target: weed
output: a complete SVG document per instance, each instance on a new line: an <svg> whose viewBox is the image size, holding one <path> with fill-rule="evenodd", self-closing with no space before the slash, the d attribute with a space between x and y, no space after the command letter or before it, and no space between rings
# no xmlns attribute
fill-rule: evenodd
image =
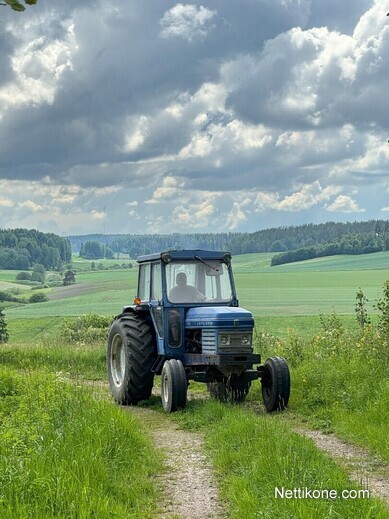
<svg viewBox="0 0 389 519"><path fill-rule="evenodd" d="M371 324L371 320L368 315L366 307L368 300L364 293L360 287L356 295L356 300L357 300L355 308L356 316L359 325L363 330L367 326Z"/></svg>
<svg viewBox="0 0 389 519"><path fill-rule="evenodd" d="M381 335L388 344L389 342L389 279L384 283L383 290L383 298L379 299L376 305L377 310L380 312L379 318L379 322L378 327Z"/></svg>

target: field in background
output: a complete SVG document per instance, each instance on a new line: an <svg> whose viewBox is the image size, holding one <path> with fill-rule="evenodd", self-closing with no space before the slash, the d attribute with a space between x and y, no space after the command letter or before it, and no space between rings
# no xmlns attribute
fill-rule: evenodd
<svg viewBox="0 0 389 519"><path fill-rule="evenodd" d="M333 312L343 315L346 322L354 321L355 296L360 286L368 299L367 308L370 313L374 312L373 304L381 295L383 283L389 278L389 252L359 256L339 256L323 258L276 267L270 267L271 254L251 254L233 257L233 264L240 305L252 311L261 327L274 334L285 336L288 328L292 328L305 335L313 332L318 324L319 314ZM12 339L20 340L27 322L30 336L35 336L46 329L49 322L51 326L56 326L57 318L64 316L74 316L92 313L104 315L116 315L124 305L131 304L136 293L137 269L91 270L80 271L76 274L77 284L69 286L45 289L51 301L36 304L20 305L13 303L6 311ZM14 271L0 271L0 290L12 287L25 291L31 288L16 284ZM106 260L100 263L109 268L118 261ZM81 260L82 267L87 268L92 263Z"/></svg>

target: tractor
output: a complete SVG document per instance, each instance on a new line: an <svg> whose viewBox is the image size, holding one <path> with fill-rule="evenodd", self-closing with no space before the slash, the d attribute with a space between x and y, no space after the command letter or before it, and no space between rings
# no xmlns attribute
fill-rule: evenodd
<svg viewBox="0 0 389 519"><path fill-rule="evenodd" d="M132 305L123 307L121 314L116 316L110 327L107 344L107 369L110 388L115 402L124 405L135 405L150 398L155 375L161 375L161 397L164 410L169 414L185 407L187 402L187 389L190 381L205 382L211 396L222 401L243 402L253 381L261 378L263 402L267 411L283 410L287 406L290 392L290 377L287 362L281 357L270 357L261 365L261 355L253 352L253 338L254 320L251 312L239 307L232 270L230 253L200 250L178 250L145 255L138 258L139 269L137 294Z"/></svg>

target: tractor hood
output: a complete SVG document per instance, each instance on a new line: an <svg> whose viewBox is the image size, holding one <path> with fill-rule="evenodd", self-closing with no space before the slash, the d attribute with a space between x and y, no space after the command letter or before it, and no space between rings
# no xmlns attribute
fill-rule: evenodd
<svg viewBox="0 0 389 519"><path fill-rule="evenodd" d="M254 320L251 312L239 307L219 306L221 307L197 307L189 309L186 316L185 325L186 329L207 328L254 328Z"/></svg>

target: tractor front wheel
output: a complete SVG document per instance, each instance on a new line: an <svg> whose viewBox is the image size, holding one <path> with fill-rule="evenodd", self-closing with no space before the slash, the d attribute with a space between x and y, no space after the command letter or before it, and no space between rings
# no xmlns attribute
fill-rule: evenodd
<svg viewBox="0 0 389 519"><path fill-rule="evenodd" d="M163 366L161 376L161 397L164 410L169 414L185 407L187 400L187 390L188 384L185 370L181 361L176 359L166 360Z"/></svg>
<svg viewBox="0 0 389 519"><path fill-rule="evenodd" d="M154 374L150 371L155 359L154 341L150 327L142 317L133 313L126 313L117 317L113 322L109 331L107 347L107 367L109 383L112 395L117 403L125 405L136 405L139 401L148 399L151 395Z"/></svg>
<svg viewBox="0 0 389 519"><path fill-rule="evenodd" d="M264 372L261 380L263 401L266 409L269 412L282 410L286 408L289 400L290 390L290 375L288 366L285 360L281 357L269 357L264 364Z"/></svg>

